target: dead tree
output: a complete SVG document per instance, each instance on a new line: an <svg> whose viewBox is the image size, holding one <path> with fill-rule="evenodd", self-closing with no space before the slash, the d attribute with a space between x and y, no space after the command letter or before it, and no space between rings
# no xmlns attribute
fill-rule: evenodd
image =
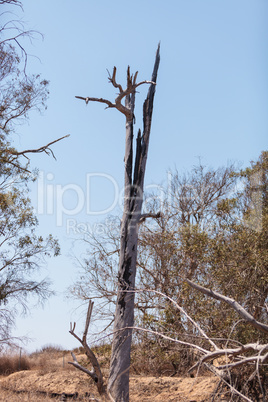
<svg viewBox="0 0 268 402"><path fill-rule="evenodd" d="M119 93L114 102L101 98L84 97L76 96L87 103L93 101L106 104L108 108L115 108L125 116L126 122L126 130L124 166L124 210L121 223L120 244L120 253L118 277L118 289L115 315L114 332L108 389L113 399L117 402L121 401L125 402L129 401L129 375L132 334L132 327L134 323L134 302L135 292L131 292L135 287L137 248L139 223L149 216L142 214L144 180L150 135L155 89L160 58L160 44L157 50L153 72L151 81L142 81L137 83L137 73L131 75L129 66L127 72L127 86L125 90L116 80L116 67L114 67L112 75L109 74L109 80ZM139 129L136 140L136 154L133 158L133 146L135 115L134 116L136 88L143 84L150 84L147 96L143 106L143 133ZM125 105L121 104L124 99Z"/></svg>
<svg viewBox="0 0 268 402"><path fill-rule="evenodd" d="M75 331L76 323L70 325L70 334L76 338L82 345L89 360L92 365L92 372L83 366L78 362L74 353L72 351L73 362L67 362L78 369L87 374L92 378L97 388L99 394L106 400L112 400L107 393L106 387L104 383L103 377L100 366L96 357L93 351L88 345L87 340L88 330L91 318L94 303L90 300L88 308L86 321L82 339L73 331Z"/></svg>

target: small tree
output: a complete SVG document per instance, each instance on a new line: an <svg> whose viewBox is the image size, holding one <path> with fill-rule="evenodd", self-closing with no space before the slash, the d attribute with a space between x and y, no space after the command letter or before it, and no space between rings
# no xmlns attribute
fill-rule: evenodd
<svg viewBox="0 0 268 402"><path fill-rule="evenodd" d="M37 149L31 149L20 151L13 146L12 137L17 125L28 119L29 112L33 110L45 110L48 93L48 81L41 79L40 75L28 75L26 70L27 64L27 53L23 46L23 39L32 39L34 32L25 29L22 21L11 20L0 25L0 345L11 343L10 334L16 311L27 310L27 300L29 295L36 295L41 302L51 294L50 281L32 279L32 275L39 269L46 257L59 254L59 244L50 234L46 239L36 234L38 222L27 194L29 181L36 179L36 175L29 170L29 154L36 152L54 153L50 147L56 140ZM21 2L14 0L2 0L0 4L5 4L22 6Z"/></svg>

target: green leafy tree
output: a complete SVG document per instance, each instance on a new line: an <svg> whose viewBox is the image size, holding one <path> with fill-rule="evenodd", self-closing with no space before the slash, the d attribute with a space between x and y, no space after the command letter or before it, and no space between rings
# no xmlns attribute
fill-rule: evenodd
<svg viewBox="0 0 268 402"><path fill-rule="evenodd" d="M189 176L174 176L171 191L167 196L166 208L157 226L148 229L144 226L140 240L141 287L158 290L176 300L211 337L233 338L240 342L249 342L254 339L264 340L264 335L248 326L231 307L220 305L218 301L198 292L186 284L184 279L189 279L201 285L234 299L258 320L267 321L267 284L268 278L267 259L267 154L265 151L257 162L253 162L250 168L236 173L234 167L212 171L200 166L195 167ZM169 302L156 313L154 306L157 306L155 296L148 294L145 305L148 312L153 311L149 316L149 325L170 333L196 337L196 329L181 317L177 310Z"/></svg>
<svg viewBox="0 0 268 402"><path fill-rule="evenodd" d="M218 209L220 228L218 235L214 237L211 248L212 252L211 274L215 285L220 292L235 299L254 316L256 320L267 322L268 280L268 220L267 197L268 157L267 151L262 153L256 162L252 162L250 167L235 174L243 183L243 190L237 192L237 196L218 205ZM242 321L233 332L241 342L248 341L253 337L259 336L262 338L261 334L251 333ZM218 325L223 326L219 316Z"/></svg>
<svg viewBox="0 0 268 402"><path fill-rule="evenodd" d="M31 151L18 151L13 144L13 135L16 131L17 125L28 119L30 110L43 110L46 106L46 101L48 94L48 82L37 75L30 75L26 73L27 63L27 54L23 46L23 40L32 38L34 32L25 30L21 21L8 21L0 27L0 329L0 346L12 342L10 333L17 312L26 311L29 296L36 295L41 302L51 294L49 279L37 280L37 272L44 262L46 257L59 254L59 244L50 234L46 239L36 233L38 222L33 210L30 200L27 195L29 182L36 179L36 173L32 173L29 168L29 159L26 154ZM22 5L17 1L2 1L1 4ZM49 153L49 148L43 147L39 152L43 150Z"/></svg>
<svg viewBox="0 0 268 402"><path fill-rule="evenodd" d="M267 231L267 153L263 153L260 159L244 171L239 172L234 166L218 169L207 169L200 164L194 167L188 174L180 175L176 171L172 177L172 181L161 207L161 216L154 220L142 222L139 234L137 288L157 290L173 299L189 313L207 332L209 336L227 339L230 335L238 341L244 342L257 337L261 340L263 336L245 324L231 307L220 305L219 301L212 299L190 287L184 280L188 279L235 299L257 319L267 320ZM110 220L109 229L101 237L93 234L86 236L89 257L82 264L84 272L73 288L73 294L84 299L95 297L102 301L100 313L112 317L115 289L115 278L119 252L118 239L118 230L119 222ZM197 336L196 329L167 299L164 305L162 297L150 292L139 292L136 298L137 320L145 327L171 336L193 338ZM158 197L151 196L147 206L154 215L159 209ZM254 179L255 188L252 184Z"/></svg>

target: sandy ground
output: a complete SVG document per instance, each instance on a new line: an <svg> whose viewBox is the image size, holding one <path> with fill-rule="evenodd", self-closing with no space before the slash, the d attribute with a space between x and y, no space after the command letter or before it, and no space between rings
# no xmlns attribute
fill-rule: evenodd
<svg viewBox="0 0 268 402"><path fill-rule="evenodd" d="M67 363L71 360L71 356L66 355L64 367L62 358L52 358L43 356L38 362L37 369L17 372L5 377L0 377L0 401L10 402L15 401L27 402L49 401L62 400L61 395L68 394L67 402L72 400L71 396L76 396L76 400L86 401L95 400L100 400L95 386L92 381L88 376ZM130 380L130 402L137 402L156 401L163 402L174 401L187 402L208 402L213 392L216 388L219 380L214 377L183 378L179 377L154 377L132 376ZM86 357L82 355L77 357L82 365ZM108 374L104 370L104 375Z"/></svg>
<svg viewBox="0 0 268 402"><path fill-rule="evenodd" d="M49 401L53 393L55 401L56 393L59 396L64 393L69 394L77 394L85 400L89 400L93 397L99 398L94 385L87 375L79 372L74 369L70 369L59 372L42 373L38 370L34 371L22 371L0 379L0 401L43 400L46 393L50 395ZM130 379L130 392L131 396L130 400L134 402L142 401L169 401L195 402L208 401L218 382L217 378L211 377L187 378L167 377L156 378L154 377L143 377L137 376Z"/></svg>

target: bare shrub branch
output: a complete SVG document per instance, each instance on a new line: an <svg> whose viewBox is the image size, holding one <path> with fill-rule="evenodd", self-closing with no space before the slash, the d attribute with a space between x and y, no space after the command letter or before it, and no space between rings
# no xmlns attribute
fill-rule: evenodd
<svg viewBox="0 0 268 402"><path fill-rule="evenodd" d="M103 396L109 400L112 400L108 394L106 388L104 384L102 372L98 361L94 353L87 343L87 338L89 326L93 309L94 302L90 300L89 302L86 321L82 340L75 332L76 323L70 325L70 329L69 333L77 339L85 349L85 352L89 360L93 367L93 370L91 371L79 364L73 352L72 355L74 362L67 362L70 364L89 375L93 380L97 387L99 394Z"/></svg>

